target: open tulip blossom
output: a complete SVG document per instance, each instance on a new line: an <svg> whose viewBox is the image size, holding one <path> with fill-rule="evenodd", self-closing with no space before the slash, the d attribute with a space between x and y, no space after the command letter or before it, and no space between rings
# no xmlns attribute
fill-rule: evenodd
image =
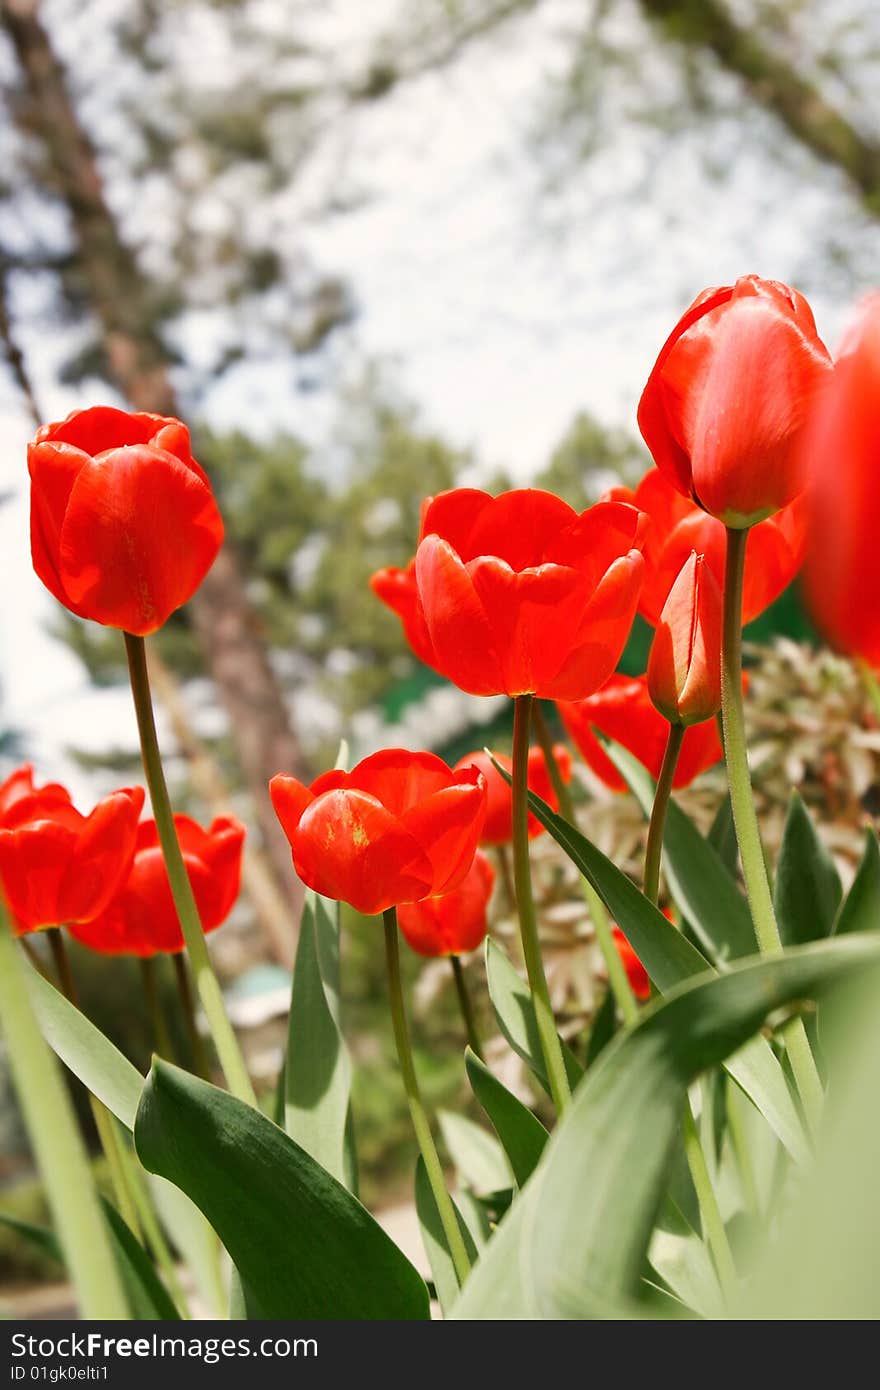
<svg viewBox="0 0 880 1390"><path fill-rule="evenodd" d="M485 845L507 845L512 840L512 795L510 785L499 773L493 762L493 758L510 773L513 761L505 755L496 753L491 756L481 750L463 756L456 764L456 771L470 766L478 768L485 778L487 790L487 809L480 842ZM538 795L554 809L558 810L558 803L543 751L537 747L529 749L527 778L529 789ZM554 746L553 753L562 780L566 783L571 782L572 770L571 754L564 744ZM528 821L528 835L531 840L544 833L544 828L535 815L530 815Z"/></svg>

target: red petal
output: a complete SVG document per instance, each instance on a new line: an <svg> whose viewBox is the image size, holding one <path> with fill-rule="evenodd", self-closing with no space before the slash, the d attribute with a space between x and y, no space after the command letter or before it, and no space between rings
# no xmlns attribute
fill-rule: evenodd
<svg viewBox="0 0 880 1390"><path fill-rule="evenodd" d="M394 611L401 620L406 638L415 655L428 666L435 666L436 659L419 598L415 575L415 563L413 560L406 569L388 568L375 572L370 579L371 588L378 598Z"/></svg>
<svg viewBox="0 0 880 1390"><path fill-rule="evenodd" d="M544 698L573 700L582 698L599 688L613 672L625 645L635 615L644 569L644 561L640 552L634 550L614 563L604 577L585 611L577 637L578 643L560 670L535 693Z"/></svg>
<svg viewBox="0 0 880 1390"><path fill-rule="evenodd" d="M483 695L505 693L503 669L495 651L492 631L471 580L459 557L449 544L435 535L429 535L419 545L415 562L419 595L439 671L468 693Z"/></svg>
<svg viewBox="0 0 880 1390"><path fill-rule="evenodd" d="M432 863L412 835L379 802L358 790L338 790L324 793L306 809L292 837L293 859L297 872L306 884L325 897L344 900L366 915L375 915L398 903L422 898L431 891L433 874Z"/></svg>
<svg viewBox="0 0 880 1390"><path fill-rule="evenodd" d="M460 557L465 563L483 556L500 558L516 572L539 566L553 555L553 547L560 533L577 521L577 515L569 505L553 494L539 489L516 489L501 494L482 507L474 521L465 549L455 547Z"/></svg>
<svg viewBox="0 0 880 1390"><path fill-rule="evenodd" d="M125 881L131 869L134 856L138 819L143 806L144 794L141 788L114 793L100 803L85 821L60 886L61 921L68 923L88 920L97 916L104 910Z"/></svg>
<svg viewBox="0 0 880 1390"><path fill-rule="evenodd" d="M283 774L277 774L269 782L270 795L275 813L287 836L291 841L305 810L315 798L313 792L293 777Z"/></svg>
<svg viewBox="0 0 880 1390"><path fill-rule="evenodd" d="M482 779L470 785L463 783L438 791L413 807L401 816L401 824L422 847L432 866L431 894L447 892L458 884L470 868L479 842L485 816L486 794Z"/></svg>
<svg viewBox="0 0 880 1390"><path fill-rule="evenodd" d="M360 761L346 777L345 786L363 791L373 797L393 815L400 818L410 809L435 793L454 785L454 778L448 765L436 755L425 751L416 752L393 748L379 751ZM317 784L313 784L313 790L317 792ZM321 791L328 789L322 784Z"/></svg>
<svg viewBox="0 0 880 1390"><path fill-rule="evenodd" d="M71 604L60 571L60 550L62 529L73 486L81 470L89 461L89 456L69 445L48 442L29 445L28 464L31 480L30 532L32 560L35 571L40 579L58 601L70 608Z"/></svg>

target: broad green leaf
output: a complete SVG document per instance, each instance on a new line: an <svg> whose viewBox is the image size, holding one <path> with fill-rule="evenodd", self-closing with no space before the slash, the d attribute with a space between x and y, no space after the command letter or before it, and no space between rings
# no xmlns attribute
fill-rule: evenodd
<svg viewBox="0 0 880 1390"><path fill-rule="evenodd" d="M491 1233L491 1227L484 1203L468 1188L460 1188L457 1194L456 1201L459 1213L467 1226L470 1237L478 1251L483 1249L490 1237Z"/></svg>
<svg viewBox="0 0 880 1390"><path fill-rule="evenodd" d="M28 990L42 1033L49 1045L75 1076L131 1131L145 1078L90 1021L27 961L26 975Z"/></svg>
<svg viewBox="0 0 880 1390"><path fill-rule="evenodd" d="M741 963L723 976L687 982L647 1008L637 1023L619 1035L586 1076L534 1174L467 1283L453 1314L458 1318L523 1317L540 1320L568 1317L594 1318L599 1300L615 1306L631 1297L645 1258L677 1137L686 1088L699 1073L718 1064L760 1028L770 1014L792 1001L813 998L880 961L880 937L862 936L795 949L778 958Z"/></svg>
<svg viewBox="0 0 880 1390"><path fill-rule="evenodd" d="M774 905L782 940L785 945L803 944L830 935L842 896L842 886L838 872L831 857L818 835L808 812L798 792L793 790L786 819L781 847L777 863L774 887Z"/></svg>
<svg viewBox="0 0 880 1390"><path fill-rule="evenodd" d="M534 1008L528 986L497 943L487 936L486 943L486 955L487 987L500 1030L511 1047L526 1063L545 1089L549 1090ZM560 1040L569 1082L572 1088L576 1087L583 1075L583 1068L564 1040Z"/></svg>
<svg viewBox="0 0 880 1390"><path fill-rule="evenodd" d="M712 970L706 959L605 855L532 792L528 792L530 808L597 890L643 963L654 985L663 993L689 978ZM727 1070L766 1118L793 1157L800 1162L808 1155L802 1126L782 1069L765 1039L755 1038L725 1063Z"/></svg>
<svg viewBox="0 0 880 1390"><path fill-rule="evenodd" d="M596 1061L601 1052L614 1035L617 1019L617 1008L613 990L609 986L606 990L604 999L594 1019L588 1042L586 1062L587 1070Z"/></svg>
<svg viewBox="0 0 880 1390"><path fill-rule="evenodd" d="M880 847L876 831L870 825L865 831L865 849L854 880L840 908L833 930L836 935L880 929Z"/></svg>
<svg viewBox="0 0 880 1390"><path fill-rule="evenodd" d="M346 1154L346 1133L349 1120L351 1064L339 1026L338 904L330 904L310 891L306 896L295 963L284 1075L285 1093L284 1126L288 1134L337 1179L349 1186L349 1169Z"/></svg>
<svg viewBox="0 0 880 1390"><path fill-rule="evenodd" d="M220 1237L241 1276L253 1315L269 1318L356 1320L408 1320L428 1317L428 1292L419 1274L361 1204L294 1141L257 1110L188 1073L156 1059L144 1090L135 1123L135 1143L142 1165L179 1186L203 1212Z"/></svg>
<svg viewBox="0 0 880 1390"><path fill-rule="evenodd" d="M444 1142L461 1180L479 1195L490 1194L510 1186L512 1170L496 1137L461 1114L440 1109L437 1116Z"/></svg>
<svg viewBox="0 0 880 1390"><path fill-rule="evenodd" d="M109 1230L114 1254L133 1317L140 1320L179 1320L180 1315L173 1301L158 1276L149 1257L122 1217L111 1203L102 1198L102 1205Z"/></svg>
<svg viewBox="0 0 880 1390"><path fill-rule="evenodd" d="M423 1242L430 1266L439 1303L445 1315L459 1296L459 1284L423 1159L419 1156L417 1163L415 1181L415 1202ZM470 1231L458 1208L457 1203L453 1201L459 1225L472 1264L477 1258L477 1248L471 1236Z"/></svg>
<svg viewBox="0 0 880 1390"><path fill-rule="evenodd" d="M522 1187L536 1167L549 1136L547 1131L535 1115L494 1076L480 1059L468 1048L465 1055L466 1067L474 1094L494 1127L518 1185Z"/></svg>

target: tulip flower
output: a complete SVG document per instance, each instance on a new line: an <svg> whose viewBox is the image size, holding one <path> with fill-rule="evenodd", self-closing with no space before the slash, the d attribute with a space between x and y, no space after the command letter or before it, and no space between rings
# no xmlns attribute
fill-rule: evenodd
<svg viewBox="0 0 880 1390"><path fill-rule="evenodd" d="M652 626L656 626L673 583L692 550L703 555L720 588L724 581L726 534L723 524L680 493L657 468L651 468L635 490L615 487L606 497L631 503L650 518L644 540L645 576L639 600L639 612ZM742 620L745 625L755 619L781 594L802 567L807 545L807 495L801 495L794 502L750 529L746 552Z"/></svg>
<svg viewBox="0 0 880 1390"><path fill-rule="evenodd" d="M188 430L176 419L100 406L72 413L63 421L42 426L27 451L31 484L31 542L34 570L52 594L74 614L140 636L156 631L195 592L213 562L223 538L223 524L206 475L191 455Z"/></svg>
<svg viewBox="0 0 880 1390"><path fill-rule="evenodd" d="M88 923L72 927L71 934L84 945L105 954L150 957L160 953L175 954L184 950L184 940L173 899L155 821L149 820L139 825L133 862L127 880L103 912ZM216 818L207 830L186 815L175 815L175 826L204 932L212 932L225 921L238 898L245 828L231 817Z"/></svg>
<svg viewBox="0 0 880 1390"><path fill-rule="evenodd" d="M480 842L485 845L500 845L510 843L512 836L512 789L495 767L489 755L481 750L461 757L455 767L456 771L472 766L476 766L485 778L487 790L487 809ZM527 776L529 788L549 804L554 811L559 809L558 803L543 752L540 748L534 747L529 750ZM572 762L570 753L564 745L556 744L553 750L563 782L570 783L572 775ZM528 835L531 840L544 832L544 827L531 813L528 818ZM512 759L495 752L494 757L508 772L512 771Z"/></svg>
<svg viewBox="0 0 880 1390"><path fill-rule="evenodd" d="M721 638L722 604L720 589L703 556L692 553L680 572L665 603L650 651L647 672L648 691L657 709L671 724L687 726L715 718L721 707Z"/></svg>
<svg viewBox="0 0 880 1390"><path fill-rule="evenodd" d="M844 339L835 370L833 384L816 415L805 446L811 481L810 500L811 521L809 554L805 574L806 595L813 618L830 643L840 651L862 658L871 668L880 669L880 487L880 292L866 299L859 317Z"/></svg>
<svg viewBox="0 0 880 1390"><path fill-rule="evenodd" d="M830 378L830 356L818 336L810 307L801 294L778 282L751 275L740 278L735 285L705 290L684 314L663 347L644 390L638 410L639 428L660 470L679 491L731 528L747 528L790 504L805 487L802 459L804 430L816 400Z"/></svg>
<svg viewBox="0 0 880 1390"><path fill-rule="evenodd" d="M58 784L35 788L32 769L28 764L14 772L0 788L0 883L20 933L91 921L105 909L129 873L135 850L138 820L144 801L144 791L139 787L122 789L105 798L87 817L76 810L68 792Z"/></svg>
<svg viewBox="0 0 880 1390"><path fill-rule="evenodd" d="M579 699L598 687L615 668L635 614L643 568L641 552L642 519L634 507L614 502L600 503L579 515L559 498L541 490L517 489L495 498L473 489L454 489L429 500L423 511L421 537L413 566L406 570L382 570L372 579L374 591L400 615L408 639L419 657L468 693Z"/></svg>
<svg viewBox="0 0 880 1390"><path fill-rule="evenodd" d="M651 985L649 977L645 968L624 934L619 927L614 927L612 932L614 943L624 967L632 991L637 1000L644 1001L650 997L651 991Z"/></svg>
<svg viewBox="0 0 880 1390"><path fill-rule="evenodd" d="M451 891L468 873L478 844L486 809L486 781L476 767L453 771L432 753L389 748L365 758L348 773L338 770L328 771L307 787L288 775L279 774L269 783L273 805L290 842L294 866L302 880L322 896L345 901L365 915L377 914L400 904Z"/></svg>
<svg viewBox="0 0 880 1390"><path fill-rule="evenodd" d="M600 780L613 791L626 791L626 783L612 763L593 730L597 729L629 751L655 778L659 776L668 735L668 723L653 705L648 690L646 676L632 677L616 674L595 694L582 701L569 703L559 702L557 707L569 734L587 764ZM677 790L686 787L698 776L721 759L723 751L715 720L686 727L673 785Z"/></svg>
<svg viewBox="0 0 880 1390"><path fill-rule="evenodd" d="M494 871L488 858L481 850L477 850L471 867L462 882L450 892L399 906L397 916L400 930L412 949L425 957L438 957L465 954L477 949L485 937L488 929L488 907L494 883Z"/></svg>

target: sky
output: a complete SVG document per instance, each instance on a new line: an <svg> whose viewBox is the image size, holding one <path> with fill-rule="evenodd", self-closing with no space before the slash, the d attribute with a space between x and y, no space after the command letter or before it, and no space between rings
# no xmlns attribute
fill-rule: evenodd
<svg viewBox="0 0 880 1390"><path fill-rule="evenodd" d="M373 361L419 409L425 424L475 452L487 470L501 462L524 482L541 466L579 409L633 429L638 396L657 353L680 313L701 289L751 271L793 282L810 296L822 334L833 347L854 296L869 285L872 228L839 177L794 148L779 156L780 136L760 112L743 118L735 85L718 78L719 114L700 134L682 128L665 140L631 118L611 82L603 141L587 165L568 161L568 133L541 138L563 93L572 27L584 10L572 0L549 0L450 66L404 84L386 100L330 120L294 186L278 190L266 210L280 244L292 236L316 265L348 280L358 311L353 324L333 337L321 364L317 391L310 372L284 358L246 362L200 398L200 411L215 428L290 429L329 449L340 387ZM66 776L85 799L101 784L72 766L66 748L136 747L127 691L92 691L76 658L49 634L57 607L30 570L25 445L33 429L6 381L0 392L0 542L5 578L0 645L4 713L45 777ZM61 387L56 369L70 343L42 319L42 289L16 286L17 331L48 418L110 396L105 387ZM375 8L336 3L314 9L315 30L341 53L358 52L367 11L373 37L396 6L385 0ZM224 327L217 313L195 311L180 324L177 337L190 362L209 361ZM192 79L221 88L233 56L212 23L199 39L206 52ZM645 86L660 101L674 96L674 70L657 55L646 61ZM635 3L616 6L616 37L624 49L640 39ZM82 26L58 24L57 39L69 60L83 43ZM204 216L252 216L232 192ZM277 23L285 6L260 0L267 25ZM836 244L847 250L847 269L829 274ZM193 35L182 35L174 62L190 61ZM67 13L61 0L47 10L50 21Z"/></svg>

